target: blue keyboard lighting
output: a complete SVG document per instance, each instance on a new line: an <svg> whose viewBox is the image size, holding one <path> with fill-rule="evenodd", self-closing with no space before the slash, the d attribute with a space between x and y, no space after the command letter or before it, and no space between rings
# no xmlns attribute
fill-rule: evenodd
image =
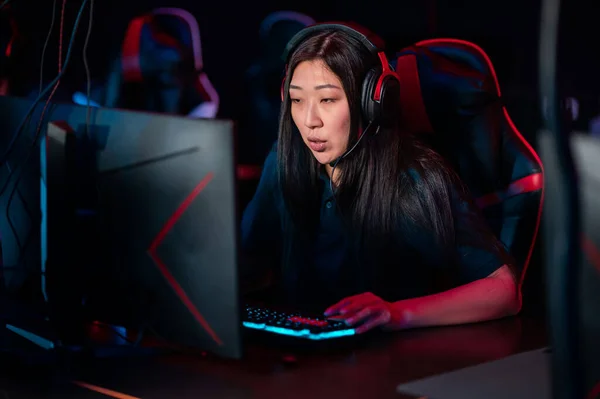
<svg viewBox="0 0 600 399"><path fill-rule="evenodd" d="M355 334L355 329L349 328L344 322L330 320L320 317L307 317L297 313L282 312L264 308L252 306L246 306L245 312L242 323L244 327L257 330L261 330L277 334L312 340L324 340L351 336Z"/></svg>

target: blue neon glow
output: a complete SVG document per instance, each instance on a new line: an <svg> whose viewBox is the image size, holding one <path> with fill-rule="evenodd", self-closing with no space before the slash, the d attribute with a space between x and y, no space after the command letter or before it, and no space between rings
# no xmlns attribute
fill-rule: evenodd
<svg viewBox="0 0 600 399"><path fill-rule="evenodd" d="M38 335L24 329L8 324L6 324L6 328L11 331L15 333L37 345L46 350L54 349L54 343L50 340L42 337Z"/></svg>
<svg viewBox="0 0 600 399"><path fill-rule="evenodd" d="M40 159L41 167L40 190L41 221L41 229L40 233L41 239L41 289L44 300L48 303L48 299L46 287L46 265L48 254L47 218L47 189L46 185L47 173L47 156L46 152L47 142L48 138L44 137L40 146L41 154Z"/></svg>
<svg viewBox="0 0 600 399"><path fill-rule="evenodd" d="M311 333L309 329L295 330L279 327L269 326L262 324L243 321L243 326L249 328L267 331L278 334L314 340L320 340L336 338L355 335L355 329L348 329L328 332L316 333Z"/></svg>
<svg viewBox="0 0 600 399"><path fill-rule="evenodd" d="M88 102L90 107L96 107L100 108L102 106L93 100L87 98L87 96L80 92L75 92L72 97L72 101L76 104L84 106L88 106Z"/></svg>

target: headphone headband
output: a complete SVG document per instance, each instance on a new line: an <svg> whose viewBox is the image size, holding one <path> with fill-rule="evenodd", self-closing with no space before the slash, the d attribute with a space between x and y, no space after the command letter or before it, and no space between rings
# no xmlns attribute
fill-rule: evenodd
<svg viewBox="0 0 600 399"><path fill-rule="evenodd" d="M289 62L289 57L303 41L317 32L326 31L341 31L361 42L378 59L378 63L367 71L362 83L361 104L363 123L369 126L373 123L378 127L378 132L381 125L387 125L394 122L395 116L398 112L399 88L399 77L390 65L384 52L384 42L377 36L356 24L341 22L327 22L307 27L295 35L288 44L283 55L286 66L286 76L282 82L281 91L282 100L284 99L285 83L288 78L287 66Z"/></svg>
<svg viewBox="0 0 600 399"><path fill-rule="evenodd" d="M302 30L292 37L285 49L282 57L283 61L288 62L291 55L298 45L304 41L308 37L317 32L329 30L339 30L358 40L372 52L375 54L384 49L384 42L378 37L357 24L345 22L337 22L332 22L319 23L308 27Z"/></svg>

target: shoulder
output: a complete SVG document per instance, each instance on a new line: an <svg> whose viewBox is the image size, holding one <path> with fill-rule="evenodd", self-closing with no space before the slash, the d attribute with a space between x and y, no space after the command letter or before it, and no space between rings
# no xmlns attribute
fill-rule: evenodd
<svg viewBox="0 0 600 399"><path fill-rule="evenodd" d="M401 179L410 179L410 182L425 189L426 188L437 192L441 191L453 191L462 193L465 188L459 177L445 159L438 153L432 149L424 145L416 145L415 148L414 160L405 170L401 175Z"/></svg>

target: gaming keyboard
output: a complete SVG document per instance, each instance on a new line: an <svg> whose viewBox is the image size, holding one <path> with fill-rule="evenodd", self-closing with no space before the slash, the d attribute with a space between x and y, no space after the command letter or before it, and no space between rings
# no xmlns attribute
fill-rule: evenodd
<svg viewBox="0 0 600 399"><path fill-rule="evenodd" d="M285 312L257 306L250 305L246 305L242 317L242 323L244 327L284 335L313 340L321 340L351 336L355 334L355 330L348 327L345 323L340 321L328 320L324 317L310 317L301 313Z"/></svg>

